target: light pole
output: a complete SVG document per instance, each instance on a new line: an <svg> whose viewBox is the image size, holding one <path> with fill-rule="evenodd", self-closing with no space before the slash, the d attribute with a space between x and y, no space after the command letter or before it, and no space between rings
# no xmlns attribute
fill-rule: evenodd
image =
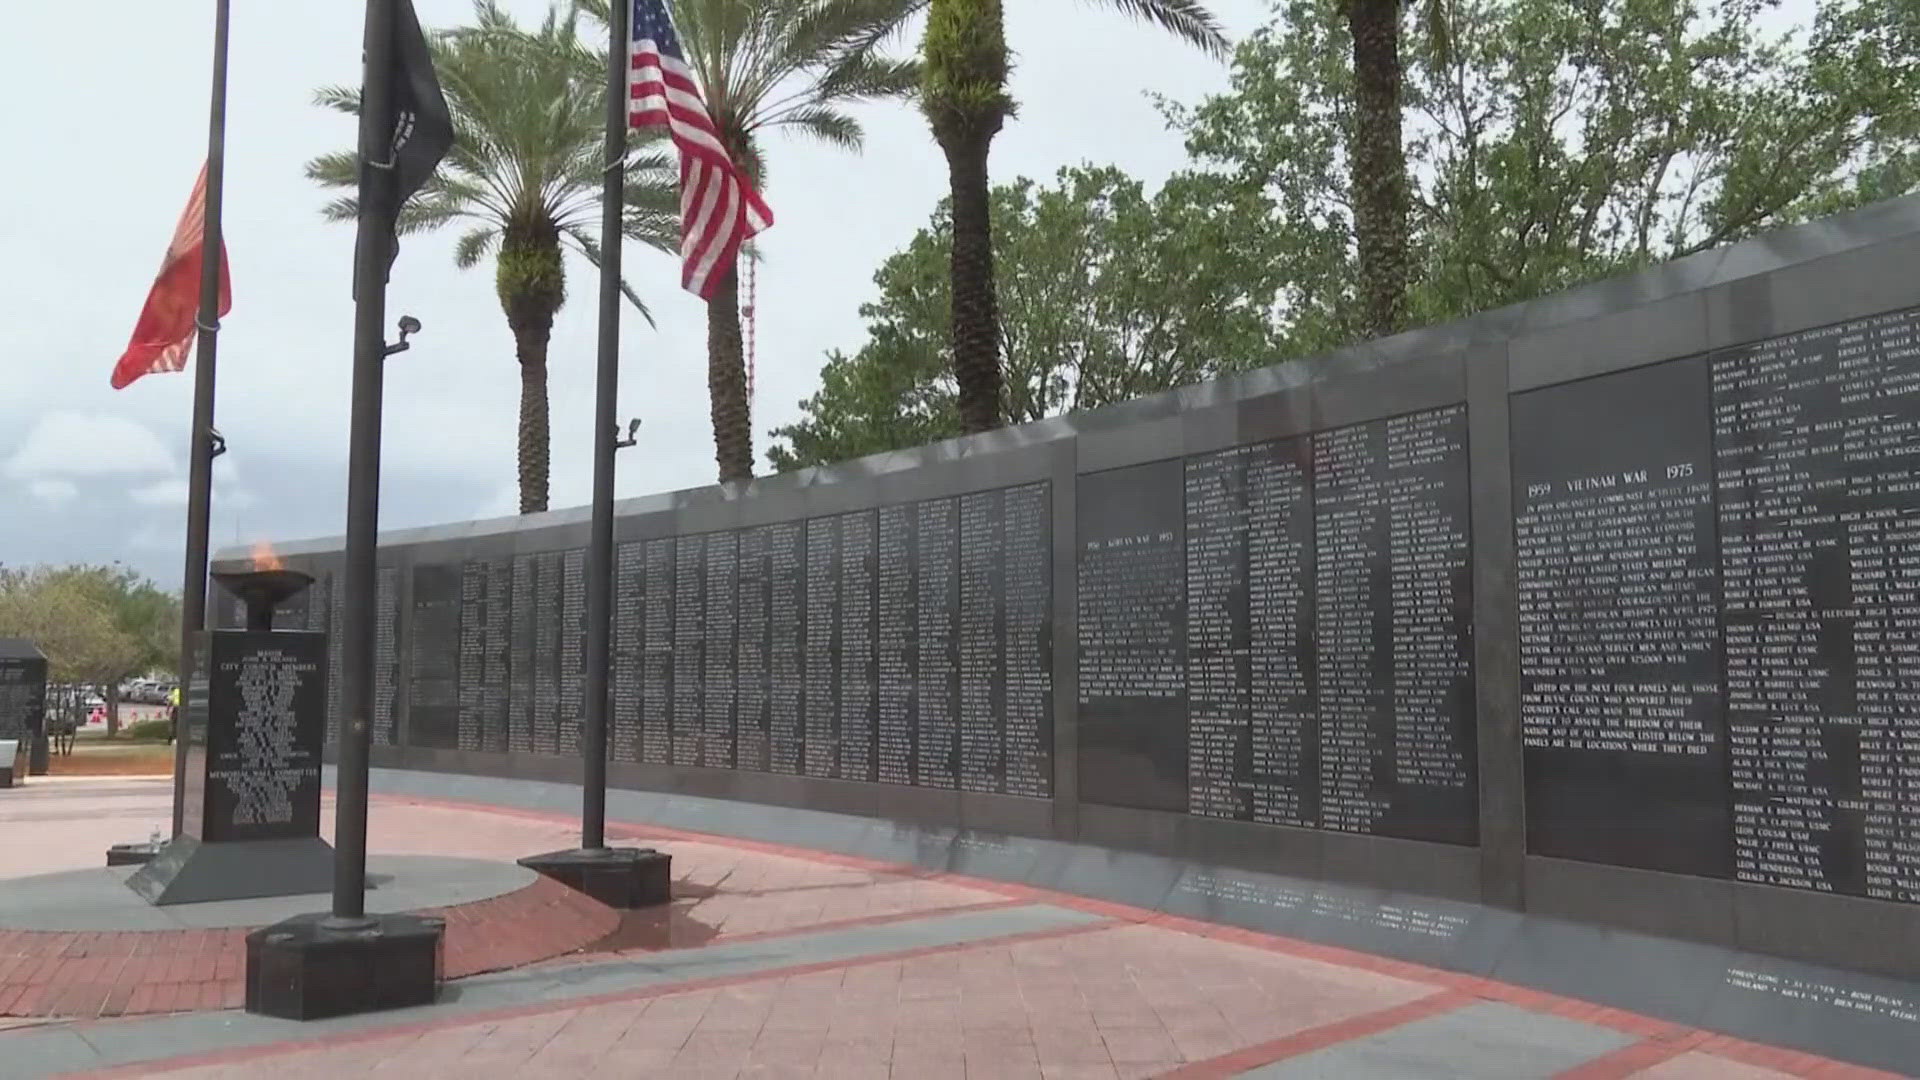
<svg viewBox="0 0 1920 1080"><path fill-rule="evenodd" d="M190 677L194 636L206 628L206 608L212 461L218 434L213 431L218 324L222 265L222 218L224 175L224 139L227 87L230 0L216 0L213 68L205 183L200 294L198 306L192 425L190 431L188 507L182 599L180 685L184 687ZM189 740L176 738L171 835L178 836L182 830Z"/></svg>
<svg viewBox="0 0 1920 1080"><path fill-rule="evenodd" d="M628 31L632 0L614 0L610 7L600 255L599 326L594 433L593 494L587 572L587 620L582 786L581 848L522 858L520 864L584 892L610 907L625 909L663 904L670 900L670 858L652 849L608 848L605 841L609 686L613 581L613 493L616 450L633 442L640 422L632 421L623 443L614 418L618 383L625 164L631 43Z"/></svg>

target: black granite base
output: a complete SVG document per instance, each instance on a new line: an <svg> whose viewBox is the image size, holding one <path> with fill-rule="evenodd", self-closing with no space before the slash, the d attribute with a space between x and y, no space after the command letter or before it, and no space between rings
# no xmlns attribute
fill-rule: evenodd
<svg viewBox="0 0 1920 1080"><path fill-rule="evenodd" d="M364 928L334 928L325 914L302 915L248 934L245 1009L251 1013L293 1020L309 1020L432 1004L436 1000L442 976L443 919L409 914L370 915Z"/></svg>
<svg viewBox="0 0 1920 1080"><path fill-rule="evenodd" d="M671 898L670 856L652 849L610 848L593 850L578 849L541 854L520 859L519 864L587 895L611 908L626 910L667 904Z"/></svg>
<svg viewBox="0 0 1920 1080"><path fill-rule="evenodd" d="M129 887L153 904L163 905L265 897L329 893L333 885L333 852L329 844L317 837L276 840L208 842L183 834L166 843L156 855L126 880Z"/></svg>
<svg viewBox="0 0 1920 1080"><path fill-rule="evenodd" d="M135 865L144 865L152 861L165 846L165 843L141 842L113 845L107 850L106 863L108 867Z"/></svg>
<svg viewBox="0 0 1920 1080"><path fill-rule="evenodd" d="M14 778L14 768L11 760L0 764L0 788L9 788L13 786Z"/></svg>

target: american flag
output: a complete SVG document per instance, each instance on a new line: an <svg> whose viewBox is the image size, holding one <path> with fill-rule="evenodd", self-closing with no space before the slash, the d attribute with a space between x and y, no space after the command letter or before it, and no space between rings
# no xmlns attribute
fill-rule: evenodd
<svg viewBox="0 0 1920 1080"><path fill-rule="evenodd" d="M633 128L666 127L679 152L683 275L683 287L707 300L727 271L733 267L741 243L772 224L773 215L727 153L690 68L686 63L663 0L632 0L629 125Z"/></svg>

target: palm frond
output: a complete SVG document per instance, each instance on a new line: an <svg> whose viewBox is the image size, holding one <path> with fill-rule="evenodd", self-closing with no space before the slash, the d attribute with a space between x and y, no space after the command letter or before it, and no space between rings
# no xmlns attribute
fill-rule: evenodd
<svg viewBox="0 0 1920 1080"><path fill-rule="evenodd" d="M869 56L901 30L911 17L927 6L928 0L822 0L813 4L797 6L790 29L781 45L780 58L795 68L812 67L824 58Z"/></svg>
<svg viewBox="0 0 1920 1080"><path fill-rule="evenodd" d="M455 218L465 216L456 205L430 200L415 198L407 202L398 212L395 224L395 232L400 235L407 235L435 230Z"/></svg>
<svg viewBox="0 0 1920 1080"><path fill-rule="evenodd" d="M332 200L322 207L321 213L324 219L333 222L344 222L357 221L359 214L358 198L349 196Z"/></svg>
<svg viewBox="0 0 1920 1080"><path fill-rule="evenodd" d="M457 266L463 269L468 269L478 264L493 248L500 234L497 228L483 226L474 229L463 235L457 243L455 251L455 261Z"/></svg>
<svg viewBox="0 0 1920 1080"><path fill-rule="evenodd" d="M606 15L607 0L553 3L540 23L522 28L501 0L475 0L472 17L465 26L430 33L429 45L454 124L455 143L434 175L400 212L400 232L438 229L459 218L473 223L454 250L456 263L469 268L497 249L502 237L515 230L564 231L597 220L603 181L605 55L582 40L580 21ZM632 206L623 208L623 229L642 243L657 247L663 209L671 206L677 222L677 173L655 147L647 147L630 163L625 189ZM349 151L316 156L307 166L307 176L322 187L352 189L359 183L359 157ZM325 87L314 96L320 106L352 114L359 112L359 92L352 87ZM322 211L329 220L352 220L358 203L350 196L332 201Z"/></svg>
<svg viewBox="0 0 1920 1080"><path fill-rule="evenodd" d="M357 116L360 108L360 92L358 88L335 85L323 87L315 92L314 103L319 106L351 115Z"/></svg>
<svg viewBox="0 0 1920 1080"><path fill-rule="evenodd" d="M668 0L683 49L731 155L764 187L766 170L759 143L763 131L784 126L847 149L860 148L861 128L839 108L853 102L911 95L919 83L918 66L913 60L881 57L880 50L929 0ZM608 0L575 0L589 18L601 18Z"/></svg>
<svg viewBox="0 0 1920 1080"><path fill-rule="evenodd" d="M306 177L324 187L356 187L359 181L358 156L354 153L334 152L321 155L308 162L305 168Z"/></svg>
<svg viewBox="0 0 1920 1080"><path fill-rule="evenodd" d="M842 149L857 152L863 148L864 134L859 122L846 113L821 105L796 107L771 122L775 126L788 127Z"/></svg>
<svg viewBox="0 0 1920 1080"><path fill-rule="evenodd" d="M844 55L860 55L871 54L890 42L912 18L925 10L932 0L875 0L862 19L848 29L838 43Z"/></svg>
<svg viewBox="0 0 1920 1080"><path fill-rule="evenodd" d="M1137 18L1157 25L1217 58L1224 58L1230 53L1230 45L1218 21L1200 0L1102 0L1107 4Z"/></svg>
<svg viewBox="0 0 1920 1080"><path fill-rule="evenodd" d="M922 75L921 64L916 60L895 60L856 53L847 57L827 69L815 85L813 95L823 100L846 101L907 98L918 92Z"/></svg>
<svg viewBox="0 0 1920 1080"><path fill-rule="evenodd" d="M602 250L597 242L588 234L582 230L570 229L565 234L577 247L586 259L597 269L601 268ZM623 276L619 282L619 286L623 294L630 303L647 321L650 326L657 326L647 306Z"/></svg>

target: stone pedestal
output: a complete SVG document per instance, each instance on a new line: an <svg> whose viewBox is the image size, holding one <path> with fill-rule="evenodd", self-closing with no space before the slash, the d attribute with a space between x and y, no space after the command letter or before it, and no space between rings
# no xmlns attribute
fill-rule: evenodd
<svg viewBox="0 0 1920 1080"><path fill-rule="evenodd" d="M132 865L144 865L152 860L167 846L165 842L142 842L112 845L108 850L105 864L109 867Z"/></svg>
<svg viewBox="0 0 1920 1080"><path fill-rule="evenodd" d="M181 832L128 880L128 886L156 905L329 892L333 881L332 848L319 838L320 774L326 703L326 635L299 631L215 630L196 635L192 677L183 694L180 738L187 741Z"/></svg>
<svg viewBox="0 0 1920 1080"><path fill-rule="evenodd" d="M614 909L627 910L667 904L671 899L670 856L652 849L609 848L593 850L575 849L526 857L518 860L520 865L561 883Z"/></svg>
<svg viewBox="0 0 1920 1080"><path fill-rule="evenodd" d="M442 978L443 919L409 914L370 915L361 926L335 927L327 915L313 914L300 916L251 932L247 938L245 1009L251 1013L302 1021L433 1004Z"/></svg>

